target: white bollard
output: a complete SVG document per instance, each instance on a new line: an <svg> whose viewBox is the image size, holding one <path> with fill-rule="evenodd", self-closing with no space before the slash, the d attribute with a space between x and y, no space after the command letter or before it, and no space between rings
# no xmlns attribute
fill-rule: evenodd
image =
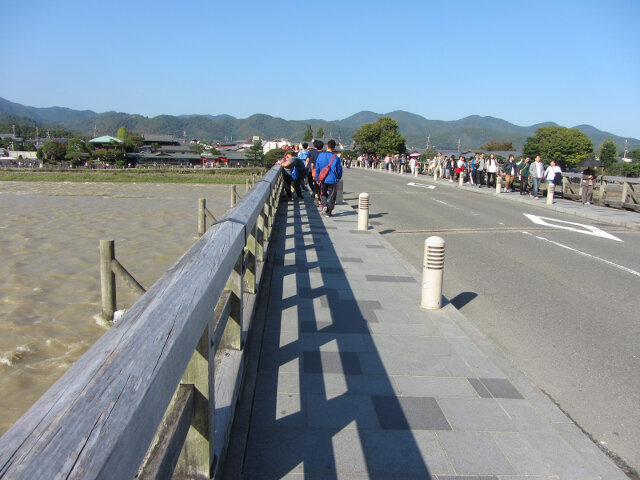
<svg viewBox="0 0 640 480"><path fill-rule="evenodd" d="M459 185L461 188L464 184L464 173L460 173L459 176Z"/></svg>
<svg viewBox="0 0 640 480"><path fill-rule="evenodd" d="M369 208L369 193L364 192L359 195L358 223L358 231L364 231L368 230Z"/></svg>
<svg viewBox="0 0 640 480"><path fill-rule="evenodd" d="M442 304L442 293L443 275L445 251L445 241L441 237L433 236L425 240L422 286L421 308L429 310L441 309Z"/></svg>
<svg viewBox="0 0 640 480"><path fill-rule="evenodd" d="M498 175L496 175L496 193L501 193L502 187L502 177Z"/></svg>
<svg viewBox="0 0 640 480"><path fill-rule="evenodd" d="M414 169L414 177L418 177L418 171L419 169L417 164Z"/></svg>
<svg viewBox="0 0 640 480"><path fill-rule="evenodd" d="M553 204L554 198L555 189L555 185L552 183L548 183L546 204Z"/></svg>

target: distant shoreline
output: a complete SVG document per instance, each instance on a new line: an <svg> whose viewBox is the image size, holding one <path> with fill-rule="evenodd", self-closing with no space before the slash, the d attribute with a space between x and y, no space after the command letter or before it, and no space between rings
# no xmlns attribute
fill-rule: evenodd
<svg viewBox="0 0 640 480"><path fill-rule="evenodd" d="M67 171L55 170L51 171L29 170L0 170L0 181L51 182L81 182L110 183L195 183L218 184L245 184L247 178L251 178L253 174L260 177L266 171L262 168L220 169L201 170L191 169L163 169L143 170L131 169L109 170L98 170L76 169Z"/></svg>

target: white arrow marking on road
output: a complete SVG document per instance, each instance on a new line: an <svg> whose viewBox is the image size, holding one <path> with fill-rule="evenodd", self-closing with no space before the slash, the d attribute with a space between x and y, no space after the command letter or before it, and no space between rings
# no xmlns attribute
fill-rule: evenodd
<svg viewBox="0 0 640 480"><path fill-rule="evenodd" d="M411 182L406 185L411 186L419 187L423 188L434 189L437 187L430 185L422 184Z"/></svg>
<svg viewBox="0 0 640 480"><path fill-rule="evenodd" d="M578 250L573 248L548 239L544 237L534 235L528 232L521 232L527 235L532 236L539 239L574 252L581 255L585 256L604 263L619 269L640 277L640 272L638 272L623 266L604 259Z"/></svg>
<svg viewBox="0 0 640 480"><path fill-rule="evenodd" d="M539 225L549 226L555 228L573 231L580 233L609 239L621 242L624 241L594 226L587 225L545 217L522 213L533 222ZM558 225L558 223L569 225L574 225L572 226ZM556 223L549 223L546 221L554 222Z"/></svg>

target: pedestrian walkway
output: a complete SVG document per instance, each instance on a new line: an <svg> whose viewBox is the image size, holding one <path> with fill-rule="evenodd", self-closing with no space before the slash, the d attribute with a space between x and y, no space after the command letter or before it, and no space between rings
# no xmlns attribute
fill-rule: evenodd
<svg viewBox="0 0 640 480"><path fill-rule="evenodd" d="M224 479L404 479L413 478L441 480L592 479L622 480L628 477L492 344L449 302L438 312L420 309L420 273L374 230L357 231L357 213L346 205L338 205L332 218L322 217L309 199L281 204L265 278L269 291L264 289L248 348L247 382L238 409Z"/></svg>

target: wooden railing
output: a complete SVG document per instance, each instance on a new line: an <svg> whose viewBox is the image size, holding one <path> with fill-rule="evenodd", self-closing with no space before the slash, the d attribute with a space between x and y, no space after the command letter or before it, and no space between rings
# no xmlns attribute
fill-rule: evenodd
<svg viewBox="0 0 640 480"><path fill-rule="evenodd" d="M280 166L276 166L235 206L207 231L0 439L0 479L46 479L51 478L86 479L169 478L219 478L244 371L243 347L253 312L267 244L281 188Z"/></svg>
<svg viewBox="0 0 640 480"><path fill-rule="evenodd" d="M619 208L631 209L640 212L640 178L635 178L611 176L595 176L594 181L593 203ZM564 198L581 200L582 180L583 175L578 173L563 173L563 183L562 190Z"/></svg>

